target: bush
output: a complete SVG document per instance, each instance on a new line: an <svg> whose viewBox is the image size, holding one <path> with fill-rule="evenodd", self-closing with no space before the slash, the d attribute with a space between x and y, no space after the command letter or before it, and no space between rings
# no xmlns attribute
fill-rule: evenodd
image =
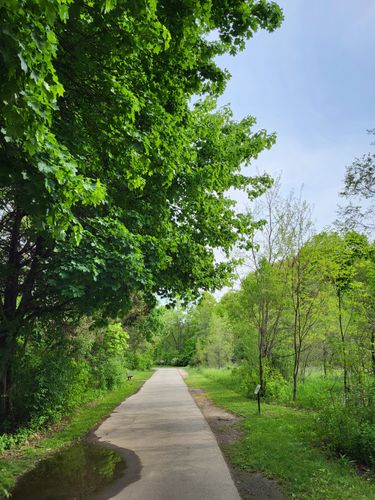
<svg viewBox="0 0 375 500"><path fill-rule="evenodd" d="M10 395L11 412L7 421L0 422L0 432L12 432L19 428L38 429L53 422L70 413L81 404L95 397L99 391L112 389L123 380L125 372L125 354L127 347L127 335L120 324L116 323L100 328L93 328L94 322L86 318L79 324L56 325L52 322L48 325L35 330L26 345L20 344L13 366L13 383ZM5 437L3 437L0 446L4 446Z"/></svg>
<svg viewBox="0 0 375 500"><path fill-rule="evenodd" d="M375 399L374 401L375 389L373 384L363 391L363 387L355 388L345 404L338 402L332 403L325 408L321 410L317 419L318 431L324 443L328 448L336 453L345 455L363 465L375 470ZM366 394L365 399L362 394Z"/></svg>
<svg viewBox="0 0 375 500"><path fill-rule="evenodd" d="M92 388L100 390L100 391L111 390L117 386L121 381L123 379L125 370L124 361L120 356L115 356L105 357L103 356L92 359L92 363L90 363L90 377L89 384Z"/></svg>
<svg viewBox="0 0 375 500"><path fill-rule="evenodd" d="M267 368L265 370L266 389L265 396L266 400L272 400L280 402L290 398L289 387L287 382L279 371L280 370Z"/></svg>
<svg viewBox="0 0 375 500"><path fill-rule="evenodd" d="M128 365L130 369L135 369L143 371L150 369L154 361L152 347L146 349L142 352L134 351L136 352L129 352L127 355L127 359Z"/></svg>
<svg viewBox="0 0 375 500"><path fill-rule="evenodd" d="M91 349L89 357L91 370L90 380L93 387L102 390L106 390L114 388L120 382L125 370L125 354L127 347L127 343L128 335L123 329L120 323L113 323L104 328L96 333L94 342Z"/></svg>
<svg viewBox="0 0 375 500"><path fill-rule="evenodd" d="M68 356L61 350L42 352L34 349L15 364L14 376L16 381L12 393L12 418L18 424L33 422L33 427L39 427L47 423L54 422L71 411L75 407L79 405L86 396L86 391L89 379L89 366L85 360L77 360Z"/></svg>
<svg viewBox="0 0 375 500"><path fill-rule="evenodd" d="M240 367L236 367L231 370L232 383L230 388L242 394L246 397L249 397L253 395L256 386L259 382L259 378L256 370L252 369L245 365L241 365Z"/></svg>
<svg viewBox="0 0 375 500"><path fill-rule="evenodd" d="M259 383L259 375L258 370L245 365L240 366L232 369L232 389L237 391L247 397L253 397L255 388ZM276 369L272 369L265 366L264 370L265 390L264 397L268 400L276 400L281 401L289 397L288 389L288 385L281 373Z"/></svg>
<svg viewBox="0 0 375 500"><path fill-rule="evenodd" d="M15 446L23 444L33 437L35 433L35 429L30 426L28 427L18 429L16 433L12 434L0 434L0 454L9 449Z"/></svg>

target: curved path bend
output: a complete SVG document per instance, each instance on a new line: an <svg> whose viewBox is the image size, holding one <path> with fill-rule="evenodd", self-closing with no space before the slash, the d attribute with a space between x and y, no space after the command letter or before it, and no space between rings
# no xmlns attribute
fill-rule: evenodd
<svg viewBox="0 0 375 500"><path fill-rule="evenodd" d="M178 370L173 368L158 369L144 385L140 391L123 402L94 433L99 441L118 448L124 455L129 465L123 480L119 481L98 498L111 498L131 500L241 500L220 449L210 428L191 396Z"/></svg>

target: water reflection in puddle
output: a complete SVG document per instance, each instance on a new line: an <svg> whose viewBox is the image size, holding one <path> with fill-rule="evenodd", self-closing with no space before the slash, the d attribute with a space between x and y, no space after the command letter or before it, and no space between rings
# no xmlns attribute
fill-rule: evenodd
<svg viewBox="0 0 375 500"><path fill-rule="evenodd" d="M88 498L95 492L106 486L121 476L125 468L125 461L118 452L101 446L88 443L78 443L63 450L42 461L32 470L20 478L13 491L11 498L15 500L26 500L67 499L71 500Z"/></svg>

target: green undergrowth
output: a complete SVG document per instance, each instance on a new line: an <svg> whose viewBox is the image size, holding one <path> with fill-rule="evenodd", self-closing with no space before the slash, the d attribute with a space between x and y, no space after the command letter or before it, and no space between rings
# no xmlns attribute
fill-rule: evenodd
<svg viewBox="0 0 375 500"><path fill-rule="evenodd" d="M319 409L325 406L338 398L342 398L343 390L343 377L341 371L332 371L326 375L321 371L316 370L308 374L303 381L298 384L297 401L293 403L289 403L292 397L293 386L291 381L288 385L287 397L282 402L284 403L293 404L298 407L304 408Z"/></svg>
<svg viewBox="0 0 375 500"><path fill-rule="evenodd" d="M53 429L38 438L34 436L30 442L18 447L14 447L10 450L0 455L0 498L8 498L10 490L13 486L17 478L33 466L39 460L43 458L49 453L82 437L111 412L119 403L132 394L143 384L144 380L148 378L152 375L152 371L134 371L132 382L124 380L120 386L83 406L78 410L67 420L59 425L59 430Z"/></svg>
<svg viewBox="0 0 375 500"><path fill-rule="evenodd" d="M284 406L277 404L262 404L262 414L257 415L257 401L249 399L225 385L214 373L191 369L186 382L191 387L204 389L211 400L216 404L244 418L241 424L245 432L245 436L233 445L227 446L224 450L232 464L242 469L250 471L260 471L267 476L278 480L287 498L300 499L348 500L375 499L375 484L368 478L360 476L353 465L345 458L330 458L321 447L316 431L314 412Z"/></svg>

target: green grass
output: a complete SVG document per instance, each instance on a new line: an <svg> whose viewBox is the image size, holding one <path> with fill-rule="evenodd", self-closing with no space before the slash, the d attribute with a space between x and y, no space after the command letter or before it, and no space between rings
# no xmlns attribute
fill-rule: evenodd
<svg viewBox="0 0 375 500"><path fill-rule="evenodd" d="M304 382L300 381L297 388L297 401L293 404L298 407L318 409L333 401L333 400L342 399L343 391L343 379L342 375L339 371L331 372L326 375L326 377L322 371L313 371L307 375ZM288 385L288 392L291 398L293 387L291 381ZM288 403L287 399L281 402Z"/></svg>
<svg viewBox="0 0 375 500"><path fill-rule="evenodd" d="M317 409L323 407L329 402L342 398L343 390L342 375L339 370L331 371L325 376L322 369L311 369L306 376L304 382L300 381L298 385L297 398L296 402L292 402L293 386L292 381L283 381L282 386L275 397L273 395L272 401L276 397L278 403L300 408L306 408ZM240 393L245 397L249 392L249 388L245 386L243 378L244 374L243 371L236 371L232 366L224 369L210 368L204 368L204 373L208 378L216 380L226 387ZM250 389L251 394L257 382L248 380L247 383L253 383Z"/></svg>
<svg viewBox="0 0 375 500"><path fill-rule="evenodd" d="M123 384L114 390L107 393L93 402L88 403L74 413L66 424L62 426L61 430L52 433L48 436L35 441L28 446L26 445L9 451L0 456L0 498L8 497L8 492L13 486L18 477L34 466L37 461L43 458L49 453L82 437L113 410L122 401L127 397L132 394L142 385L144 380L148 378L152 375L152 371L142 372L135 371L133 381L129 382L124 380Z"/></svg>
<svg viewBox="0 0 375 500"><path fill-rule="evenodd" d="M300 407L311 408L319 408L328 401L342 397L343 392L342 379L341 375L327 375L325 378L324 375L312 374L307 377L305 383L299 383L297 390L297 398L296 405ZM292 383L291 385L291 393L292 391Z"/></svg>
<svg viewBox="0 0 375 500"><path fill-rule="evenodd" d="M229 387L230 381L224 382L230 375L230 371L200 371L190 369L187 384L192 387L203 388L207 394L217 405L243 417L242 425L245 432L244 438L225 449L230 461L240 468L251 471L260 471L270 477L278 479L287 497L297 499L348 500L375 499L375 484L358 475L352 464L344 458L338 459L331 458L320 448L315 429L314 412L284 406L277 404L262 404L262 414L258 417L256 401L246 398Z"/></svg>

